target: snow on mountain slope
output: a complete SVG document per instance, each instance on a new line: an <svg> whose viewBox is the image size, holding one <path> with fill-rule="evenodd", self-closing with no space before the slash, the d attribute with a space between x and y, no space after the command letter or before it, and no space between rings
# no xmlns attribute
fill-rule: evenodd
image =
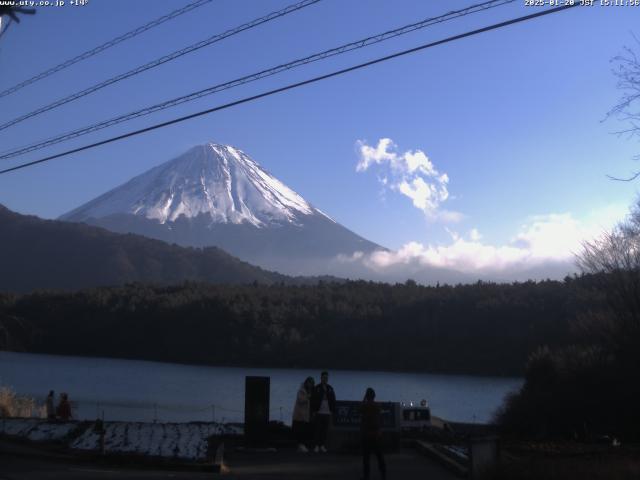
<svg viewBox="0 0 640 480"><path fill-rule="evenodd" d="M168 243L197 248L215 246L249 263L290 275L333 275L333 264L342 256L350 256L358 252L366 253L384 248L351 231L333 220L266 171L256 162L237 148L213 143L192 147L182 155L147 171L125 183L64 215L59 219L98 226L117 233L132 233L164 241Z"/></svg>
<svg viewBox="0 0 640 480"><path fill-rule="evenodd" d="M92 218L101 218L116 214L133 214L163 223L176 221L179 217L194 218L204 214L210 216L213 224L248 224L259 228L285 224L300 225L307 216L320 215L332 221L328 216L308 203L299 195L270 174L242 151L230 146L210 143L194 147L175 159L160 165L140 175L61 217L62 220L82 221Z"/></svg>

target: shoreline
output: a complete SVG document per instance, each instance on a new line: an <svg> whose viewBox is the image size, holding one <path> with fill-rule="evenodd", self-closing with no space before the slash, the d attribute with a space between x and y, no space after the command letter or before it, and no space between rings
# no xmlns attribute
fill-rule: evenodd
<svg viewBox="0 0 640 480"><path fill-rule="evenodd" d="M488 374L438 371L417 370L401 370L370 368L337 368L324 366L316 367L292 366L288 367L273 365L268 365L254 366L247 364L218 364L196 363L187 363L176 361L139 358L138 357L94 356L82 354L54 353L43 352L21 351L6 350L0 349L0 355L4 353L13 354L36 355L44 355L70 359L81 358L85 359L128 362L136 362L150 364L172 365L190 367L215 368L240 369L263 370L292 370L314 371L329 370L335 372L353 373L362 372L373 373L377 372L381 373L398 374L418 374L434 376L451 377L464 377L481 378L501 380L522 380L524 377L524 372L521 376L509 374Z"/></svg>
<svg viewBox="0 0 640 480"><path fill-rule="evenodd" d="M104 409L104 419L135 421L239 421L243 414L245 395L245 376L270 376L270 418L289 423L296 394L302 380L310 375L316 376L319 371L287 369L197 366L94 357L79 357L7 352L0 352L0 375L3 384L23 396L29 396L41 402L48 391L66 392L75 406L74 417L81 419L96 419ZM374 387L381 401L386 401L418 405L423 398L428 401L433 413L454 421L476 423L488 422L501 405L505 395L520 388L523 380L519 378L485 377L438 374L408 373L393 373L372 371L330 370L331 382L341 400L360 401L366 387Z"/></svg>

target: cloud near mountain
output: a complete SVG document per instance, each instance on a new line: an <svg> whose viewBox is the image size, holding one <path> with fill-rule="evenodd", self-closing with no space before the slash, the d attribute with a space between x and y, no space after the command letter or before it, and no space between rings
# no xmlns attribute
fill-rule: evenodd
<svg viewBox="0 0 640 480"><path fill-rule="evenodd" d="M340 260L345 263L360 264L383 276L386 271L404 271L409 275L418 276L417 281L435 281L425 276L427 271L454 271L476 279L507 281L532 279L561 278L567 274L576 272L575 255L580 252L583 241L595 238L624 218L628 208L623 205L612 205L592 213L582 220L569 213L541 215L532 217L522 224L510 241L502 245L495 245L484 241L479 231L475 228L464 234L449 230L451 241L446 244L434 245L412 240L395 251L378 251L367 254L359 252L349 257L343 256Z"/></svg>
<svg viewBox="0 0 640 480"><path fill-rule="evenodd" d="M341 253L349 255L357 251L368 252L384 248L343 227L271 174L241 150L231 146L212 142L194 147L177 157L161 164L137 176L62 216L61 220L91 224L119 233L132 233L188 247L202 247L215 246L249 263L290 275L323 275L328 273L327 263Z"/></svg>
<svg viewBox="0 0 640 480"><path fill-rule="evenodd" d="M436 220L446 222L458 222L463 218L462 214L442 208L443 204L450 198L448 187L449 177L447 173L438 171L427 155L421 150L408 150L403 153L398 153L396 144L389 138L381 138L375 147L368 145L363 139L356 142L360 158L356 168L356 172L364 172L376 165L380 173L379 180L384 188L389 188L409 198L412 202L413 206L421 210L429 220Z"/></svg>

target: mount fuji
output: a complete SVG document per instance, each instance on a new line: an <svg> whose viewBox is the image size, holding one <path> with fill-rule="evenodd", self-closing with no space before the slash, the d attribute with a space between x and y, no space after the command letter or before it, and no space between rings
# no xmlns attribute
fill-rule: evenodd
<svg viewBox="0 0 640 480"><path fill-rule="evenodd" d="M60 220L85 223L98 226L120 233L134 233L180 245L198 247L217 246L240 258L265 268L296 275L310 275L331 273L326 266L341 255L352 255L357 252L369 253L384 248L361 237L339 224L273 176L242 151L231 146L210 143L193 147L182 155L147 171L116 188L61 216Z"/></svg>

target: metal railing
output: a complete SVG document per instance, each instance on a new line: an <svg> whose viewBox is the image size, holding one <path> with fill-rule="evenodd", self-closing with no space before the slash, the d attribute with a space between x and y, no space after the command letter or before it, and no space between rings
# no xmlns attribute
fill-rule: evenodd
<svg viewBox="0 0 640 480"><path fill-rule="evenodd" d="M182 423L191 422L239 423L244 422L244 405L234 408L214 403L199 406L195 405L165 404L158 402L145 402L106 400L71 400L72 418L76 420L94 420L98 418L109 421L160 422ZM18 416L24 418L46 418L45 400L37 399L29 405L22 408ZM270 420L276 420L289 424L293 409L277 406L270 409Z"/></svg>

